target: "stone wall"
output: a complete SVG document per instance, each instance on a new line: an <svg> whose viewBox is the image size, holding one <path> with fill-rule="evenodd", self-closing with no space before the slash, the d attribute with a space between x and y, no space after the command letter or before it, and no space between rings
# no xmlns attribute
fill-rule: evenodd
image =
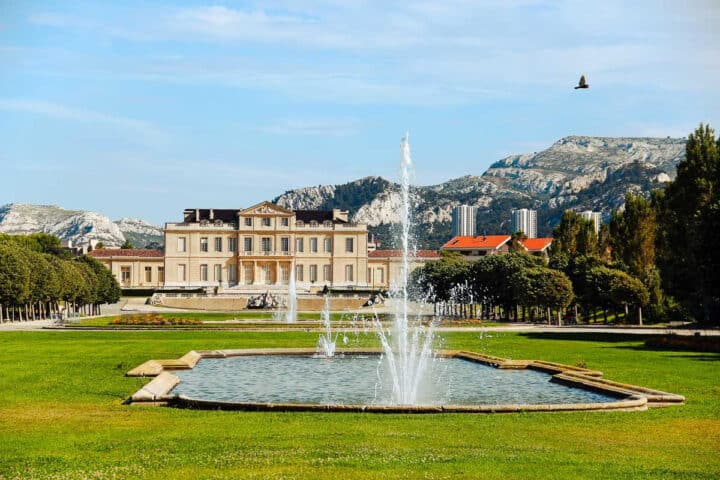
<svg viewBox="0 0 720 480"><path fill-rule="evenodd" d="M247 305L247 296L228 297L219 296L215 297L194 297L190 298L176 297L163 297L160 305L167 307L198 310L227 311L238 311L246 309ZM336 297L331 299L331 310L335 311L354 310L359 308L368 300L364 297L354 298ZM321 311L324 306L324 298L320 296L298 297L298 311Z"/></svg>

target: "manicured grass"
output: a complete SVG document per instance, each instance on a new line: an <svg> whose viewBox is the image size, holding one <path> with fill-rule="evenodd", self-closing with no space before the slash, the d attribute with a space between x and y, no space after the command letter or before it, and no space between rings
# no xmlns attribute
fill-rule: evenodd
<svg viewBox="0 0 720 480"><path fill-rule="evenodd" d="M301 332L271 333L197 331L155 331L151 332L0 332L0 478L15 479L50 478L104 479L117 478L184 479L207 478L459 478L513 479L524 478L648 478L719 478L720 465L720 355L645 349L642 337L605 334L577 334L455 333L443 334L442 347L468 349L514 358L543 358L603 370L606 377L686 395L687 405L639 412L530 413L491 415L400 415L232 412L197 411L122 405L121 401L143 384L143 379L123 377L125 371L150 358L175 358L193 349L299 346L314 347L318 335Z"/></svg>

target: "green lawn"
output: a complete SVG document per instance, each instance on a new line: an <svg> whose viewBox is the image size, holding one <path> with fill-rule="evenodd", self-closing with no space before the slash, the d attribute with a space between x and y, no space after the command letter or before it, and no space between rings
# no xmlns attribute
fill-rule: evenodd
<svg viewBox="0 0 720 480"><path fill-rule="evenodd" d="M123 377L125 371L150 358L175 358L192 349L298 346L314 347L318 334L195 331L103 332L0 332L0 479L64 478L91 479L320 478L483 478L487 479L544 478L648 478L719 478L720 467L720 355L644 349L641 338L607 334L518 334L506 332L488 334L452 333L443 335L443 347L468 349L514 358L539 358L604 370L606 377L686 395L687 405L639 412L593 412L480 415L451 414L422 416L325 413L275 413L195 411L121 405L121 401L143 384L143 379Z"/></svg>

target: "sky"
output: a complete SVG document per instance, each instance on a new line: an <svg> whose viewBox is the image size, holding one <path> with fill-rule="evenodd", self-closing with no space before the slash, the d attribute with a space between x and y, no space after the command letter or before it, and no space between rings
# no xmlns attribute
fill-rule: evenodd
<svg viewBox="0 0 720 480"><path fill-rule="evenodd" d="M505 156L542 150L566 135L683 137L702 122L720 126L720 1L588 1L480 0L405 1L322 0L206 3L191 1L0 1L0 203L25 202L97 211L112 218L139 217L157 224L180 220L183 208L243 208L274 197L290 189L321 184L337 184L372 175L398 178L400 138L409 131L417 184L430 185L468 174L479 175L492 163ZM584 72L591 87L587 90L572 89Z"/></svg>

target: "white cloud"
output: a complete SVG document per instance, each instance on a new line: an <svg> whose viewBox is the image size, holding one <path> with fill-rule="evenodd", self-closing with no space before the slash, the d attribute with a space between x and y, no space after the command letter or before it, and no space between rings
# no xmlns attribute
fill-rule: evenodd
<svg viewBox="0 0 720 480"><path fill-rule="evenodd" d="M335 119L309 118L288 118L278 120L259 129L260 131L273 134L284 135L314 136L318 135L323 136L347 136L358 132L359 124L356 120L339 118Z"/></svg>
<svg viewBox="0 0 720 480"><path fill-rule="evenodd" d="M62 104L37 100L9 98L0 98L0 110L22 112L34 114L52 118L71 120L84 123L99 123L113 127L132 131L151 140L161 140L167 136L166 132L151 123L141 120L79 108L66 106Z"/></svg>

